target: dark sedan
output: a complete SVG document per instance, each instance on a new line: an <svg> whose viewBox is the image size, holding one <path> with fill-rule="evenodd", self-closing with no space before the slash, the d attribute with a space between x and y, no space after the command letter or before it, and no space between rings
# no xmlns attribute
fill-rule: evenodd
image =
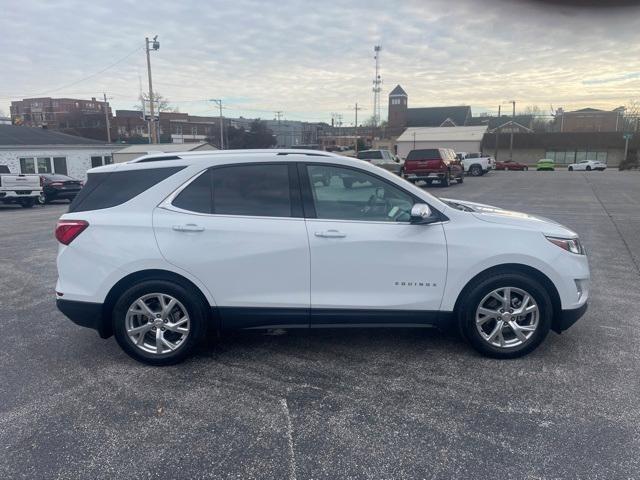
<svg viewBox="0 0 640 480"><path fill-rule="evenodd" d="M517 162L510 160L504 161L496 161L495 166L495 170L517 170L521 171L528 170L528 166L525 164Z"/></svg>
<svg viewBox="0 0 640 480"><path fill-rule="evenodd" d="M57 174L40 174L41 184L43 190L38 203L49 203L55 200L67 200L71 201L76 196L83 186L83 182L65 175Z"/></svg>

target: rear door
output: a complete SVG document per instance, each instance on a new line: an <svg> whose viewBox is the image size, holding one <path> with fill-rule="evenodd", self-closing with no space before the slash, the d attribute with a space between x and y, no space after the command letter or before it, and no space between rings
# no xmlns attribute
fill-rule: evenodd
<svg viewBox="0 0 640 480"><path fill-rule="evenodd" d="M310 267L309 248L299 192L297 172L293 163L252 163L215 167L203 172L154 211L154 228L160 250L167 261L195 276L207 286L215 300L224 328L248 328L262 326L308 326L308 316L310 289Z"/></svg>
<svg viewBox="0 0 640 480"><path fill-rule="evenodd" d="M311 252L311 325L332 324L389 323L429 323L440 306L446 278L447 251L442 223L415 225L409 223L410 211L416 199L409 193L394 184L363 170L342 166L317 163L301 165L308 233ZM328 176L329 185L309 180ZM343 179L349 179L349 187Z"/></svg>

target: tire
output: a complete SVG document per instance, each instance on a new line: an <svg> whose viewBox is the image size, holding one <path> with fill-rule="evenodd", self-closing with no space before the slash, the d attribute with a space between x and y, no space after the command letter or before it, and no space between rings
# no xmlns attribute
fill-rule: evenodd
<svg viewBox="0 0 640 480"><path fill-rule="evenodd" d="M526 165L523 169L523 171L528 171L528 167Z"/></svg>
<svg viewBox="0 0 640 480"><path fill-rule="evenodd" d="M483 174L482 169L483 168L479 165L475 164L471 166L470 165L469 171L472 177L473 176L480 176Z"/></svg>
<svg viewBox="0 0 640 480"><path fill-rule="evenodd" d="M465 293L464 300L458 311L458 325L463 338L477 351L483 355L494 358L503 359L522 357L537 348L546 337L550 330L553 312L551 301L548 293L538 281L528 275L517 272L487 275L475 281ZM525 306L531 307L535 304L538 310L516 318L514 322L520 327L525 327L532 330L520 330L522 338L517 336L514 329L505 323L502 315L510 317L507 307L490 294L498 290L500 297L506 297L505 287L511 288L512 309L515 313L522 304L516 305L524 299L523 292L531 297ZM496 316L485 315L477 310L482 306L489 312L495 311ZM497 331L499 332L492 340L491 336ZM482 323L478 327L476 318ZM501 309L506 313L500 313Z"/></svg>
<svg viewBox="0 0 640 480"><path fill-rule="evenodd" d="M441 186L444 187L449 187L450 185L450 172L447 172L444 177L441 181Z"/></svg>
<svg viewBox="0 0 640 480"><path fill-rule="evenodd" d="M37 201L37 202L39 205L43 205L47 203L48 203L48 201L45 194L43 193L42 193L38 196Z"/></svg>
<svg viewBox="0 0 640 480"><path fill-rule="evenodd" d="M36 201L36 199L34 198L26 198L28 199L24 199L20 200L20 203L23 208L32 208L34 205Z"/></svg>
<svg viewBox="0 0 640 480"><path fill-rule="evenodd" d="M159 366L176 364L191 355L206 331L206 323L208 316L206 306L199 296L177 283L164 280L146 280L131 287L120 296L115 305L112 314L112 322L114 334L119 345L129 356L143 363ZM177 300L168 316L160 316L161 306L156 300L159 296L163 296L165 303L171 298ZM142 331L136 339L142 338L142 346L138 346L128 333L127 328L145 328L148 324L149 328ZM157 353L156 339L158 334L177 347L173 350L160 341L160 353ZM147 297L145 301L151 312L158 312L155 317L143 314L143 309L139 307L140 300ZM129 310L136 303L140 314L136 314L128 321ZM187 333L178 333L177 328L188 328ZM184 312L189 316L185 327L184 321ZM177 325L176 330L171 329L169 325ZM150 317L155 322L149 322Z"/></svg>
<svg viewBox="0 0 640 480"><path fill-rule="evenodd" d="M573 171L573 167L569 166L571 167L568 167L568 171Z"/></svg>
<svg viewBox="0 0 640 480"><path fill-rule="evenodd" d="M460 175L457 179L457 183L460 184L462 184L464 180L464 175Z"/></svg>
<svg viewBox="0 0 640 480"><path fill-rule="evenodd" d="M591 166L588 165L586 168L587 171L591 171L591 169L592 171Z"/></svg>

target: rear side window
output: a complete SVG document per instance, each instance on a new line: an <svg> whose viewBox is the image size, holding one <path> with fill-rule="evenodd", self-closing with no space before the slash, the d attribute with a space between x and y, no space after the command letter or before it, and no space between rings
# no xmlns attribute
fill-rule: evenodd
<svg viewBox="0 0 640 480"><path fill-rule="evenodd" d="M441 158L439 149L419 149L417 150L411 150L408 155L406 159L410 161L415 160L440 159Z"/></svg>
<svg viewBox="0 0 640 480"><path fill-rule="evenodd" d="M292 217L292 202L289 175L289 166L285 164L253 164L222 167L212 170L213 184L213 213L218 214L256 216Z"/></svg>
<svg viewBox="0 0 640 480"><path fill-rule="evenodd" d="M165 168L105 172L88 174L87 183L70 205L69 212L76 212L103 209L113 207L125 203L148 189L184 168L185 167L169 167Z"/></svg>
<svg viewBox="0 0 640 480"><path fill-rule="evenodd" d="M212 214L212 197L211 170L208 170L201 174L184 189L177 196L171 204L185 210L202 213Z"/></svg>

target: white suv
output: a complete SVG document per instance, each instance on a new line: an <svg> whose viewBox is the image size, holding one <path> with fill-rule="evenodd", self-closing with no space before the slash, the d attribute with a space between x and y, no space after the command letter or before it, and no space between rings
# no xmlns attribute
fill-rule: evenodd
<svg viewBox="0 0 640 480"><path fill-rule="evenodd" d="M559 333L574 323L586 311L589 279L588 261L576 233L552 221L484 205L437 198L393 174L362 161L324 152L292 150L253 150L149 155L133 161L91 169L86 185L57 224L59 278L56 287L57 307L75 323L96 329L104 339L114 334L121 347L136 360L158 365L175 363L189 355L208 328L229 329L356 327L456 326L475 349L489 356L504 358L522 356L538 346L551 328Z"/></svg>

